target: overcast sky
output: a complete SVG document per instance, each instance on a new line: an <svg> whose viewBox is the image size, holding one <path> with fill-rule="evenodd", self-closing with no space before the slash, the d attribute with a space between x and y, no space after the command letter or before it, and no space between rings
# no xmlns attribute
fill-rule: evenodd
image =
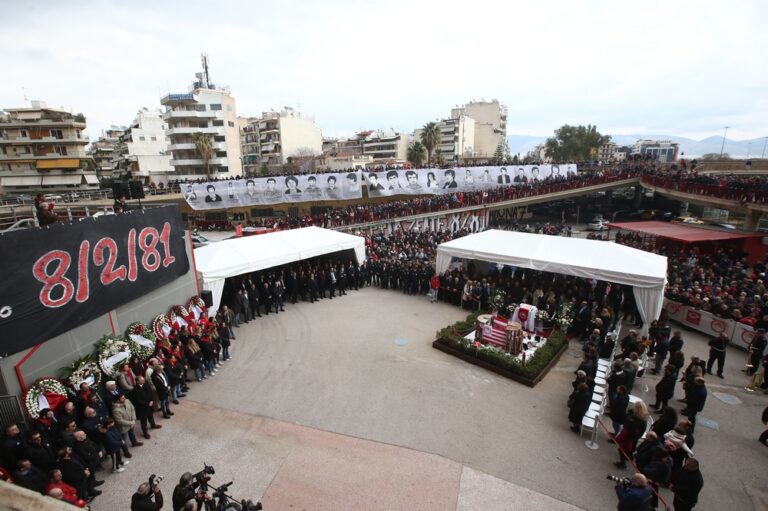
<svg viewBox="0 0 768 511"><path fill-rule="evenodd" d="M129 124L139 107L159 107L159 98L167 92L185 92L200 66L200 52L208 53L213 82L230 86L240 115L246 116L290 105L315 118L325 137L351 135L358 129L392 129L409 131L432 120L449 116L451 107L473 100L497 98L509 108L508 134L547 135L562 124L596 124L602 133L614 134L666 134L701 138L721 134L729 124L729 138L740 139L768 136L768 1L739 1L513 1L294 1L116 1L0 0L0 61L3 67L0 83L0 107L23 107L25 96L86 114L91 137L112 124Z"/></svg>

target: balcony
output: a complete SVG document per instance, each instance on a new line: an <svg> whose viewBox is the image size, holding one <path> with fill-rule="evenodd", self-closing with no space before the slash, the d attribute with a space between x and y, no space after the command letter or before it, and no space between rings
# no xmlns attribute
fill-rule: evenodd
<svg viewBox="0 0 768 511"><path fill-rule="evenodd" d="M171 160L170 163L173 166L204 166L203 160L199 158L195 159L185 159ZM221 158L212 158L208 161L209 166L220 165L227 165L227 158L223 157Z"/></svg>
<svg viewBox="0 0 768 511"><path fill-rule="evenodd" d="M0 128L20 128L43 127L58 127L84 129L88 126L85 122L79 122L72 119L64 119L60 120L56 119L37 119L31 120L9 119L0 120Z"/></svg>
<svg viewBox="0 0 768 511"><path fill-rule="evenodd" d="M171 103L192 103L196 102L193 93L186 93L184 94L169 94L162 98L161 99L161 104L165 105Z"/></svg>
<svg viewBox="0 0 768 511"><path fill-rule="evenodd" d="M217 117L217 111L207 111L185 110L171 110L167 111L163 114L163 120L176 119L190 118L207 119L212 119Z"/></svg>
<svg viewBox="0 0 768 511"><path fill-rule="evenodd" d="M174 144L170 144L167 148L168 151L193 150L196 150L196 145L192 142L182 142ZM214 142L212 146L214 149L227 150L226 143L222 142Z"/></svg>
<svg viewBox="0 0 768 511"><path fill-rule="evenodd" d="M177 127L169 129L165 132L167 136L184 135L191 135L194 133L201 133L215 135L225 135L225 127L208 127L204 128L198 127Z"/></svg>

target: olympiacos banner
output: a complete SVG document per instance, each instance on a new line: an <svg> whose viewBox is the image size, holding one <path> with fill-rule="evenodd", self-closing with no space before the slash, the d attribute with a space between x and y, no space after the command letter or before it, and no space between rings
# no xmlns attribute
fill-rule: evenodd
<svg viewBox="0 0 768 511"><path fill-rule="evenodd" d="M365 188L369 197L385 196L439 194L476 191L511 185L519 186L553 177L564 177L577 173L577 166L573 164L548 165L461 167L446 169L401 169L385 171L328 173L293 176L279 176L201 183L189 183L182 186L182 194L189 205L196 210L218 209L256 205L272 205L295 202L309 202L354 199L362 199L362 188Z"/></svg>

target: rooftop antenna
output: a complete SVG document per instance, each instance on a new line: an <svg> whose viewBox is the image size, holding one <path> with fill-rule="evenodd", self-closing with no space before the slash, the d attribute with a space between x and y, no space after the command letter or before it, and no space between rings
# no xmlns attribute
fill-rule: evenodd
<svg viewBox="0 0 768 511"><path fill-rule="evenodd" d="M203 70L203 84L205 88L210 88L210 79L209 72L208 57L206 53L201 54L201 59Z"/></svg>

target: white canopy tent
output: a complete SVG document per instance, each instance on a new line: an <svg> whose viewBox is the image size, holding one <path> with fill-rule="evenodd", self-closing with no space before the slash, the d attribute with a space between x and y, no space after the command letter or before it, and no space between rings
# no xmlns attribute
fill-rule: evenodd
<svg viewBox="0 0 768 511"><path fill-rule="evenodd" d="M485 261L501 264L612 282L632 286L638 310L643 320L646 332L650 321L658 318L662 310L668 258L611 242L495 230L489 230L438 245L436 270L440 275L448 269L453 257Z"/></svg>
<svg viewBox="0 0 768 511"><path fill-rule="evenodd" d="M212 314L219 308L226 278L240 275L343 250L352 249L359 265L365 260L365 238L316 227L308 227L299 229L281 231L260 235L225 240L195 249L194 256L197 270L202 276L203 288L212 292L214 305L211 309Z"/></svg>

